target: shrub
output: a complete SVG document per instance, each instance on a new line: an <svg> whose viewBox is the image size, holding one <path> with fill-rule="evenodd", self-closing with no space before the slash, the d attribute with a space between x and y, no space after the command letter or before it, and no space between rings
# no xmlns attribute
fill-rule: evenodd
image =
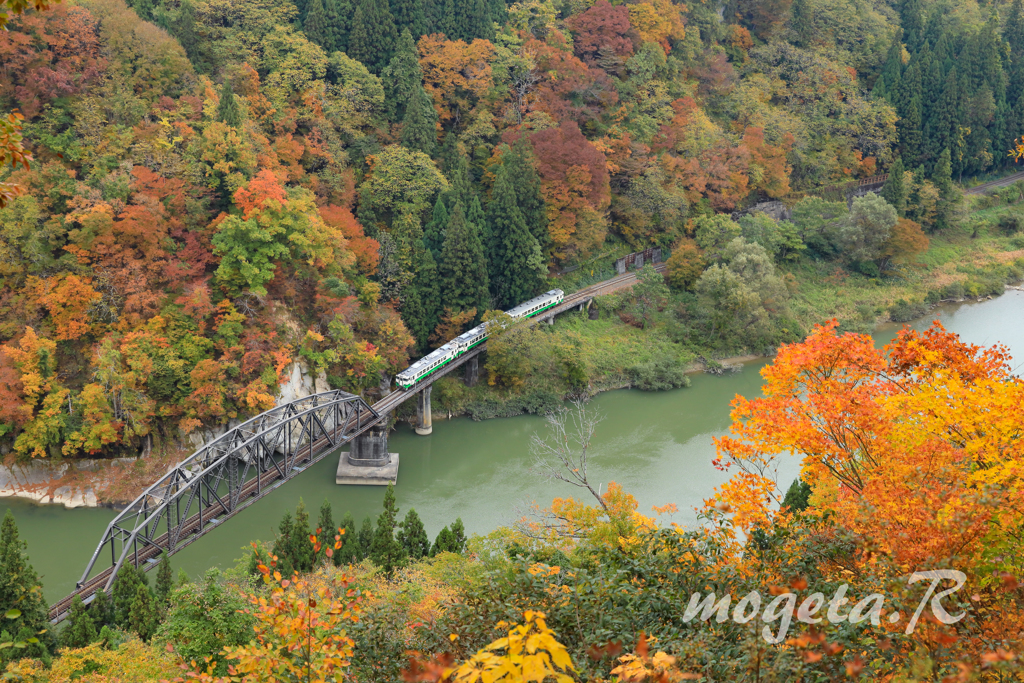
<svg viewBox="0 0 1024 683"><path fill-rule="evenodd" d="M907 322L924 315L927 311L927 306L921 302L909 302L903 299L900 299L888 309L890 318L893 322Z"/></svg>
<svg viewBox="0 0 1024 683"><path fill-rule="evenodd" d="M657 391L690 386L690 381L685 372L685 366L675 357L666 354L649 361L631 367L627 371L632 387L644 391Z"/></svg>

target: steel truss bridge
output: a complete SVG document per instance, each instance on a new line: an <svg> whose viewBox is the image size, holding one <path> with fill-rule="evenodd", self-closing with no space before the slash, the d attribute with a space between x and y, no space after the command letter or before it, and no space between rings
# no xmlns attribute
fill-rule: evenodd
<svg viewBox="0 0 1024 683"><path fill-rule="evenodd" d="M271 409L227 431L178 464L131 503L108 526L73 593L50 607L48 615L53 624L65 620L76 595L89 603L100 589L110 593L118 571L127 563L147 571L157 565L161 553L174 554L334 451L375 427L386 429L391 412L405 401L420 394L436 380L475 359L487 348L483 343L407 391L393 391L371 406L361 397L339 390L311 395ZM566 296L562 303L531 321L550 321L563 312L584 308L595 297L634 285L636 274L630 271ZM664 263L654 267L663 273Z"/></svg>

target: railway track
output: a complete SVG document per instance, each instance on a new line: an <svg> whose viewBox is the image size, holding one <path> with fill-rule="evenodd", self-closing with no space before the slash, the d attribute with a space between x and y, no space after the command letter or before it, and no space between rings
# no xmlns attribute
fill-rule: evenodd
<svg viewBox="0 0 1024 683"><path fill-rule="evenodd" d="M331 439L325 435L309 444L305 455L297 455L291 473L285 476L275 467L242 483L237 503L232 509L218 497L183 522L174 547L176 551L196 541L212 526L217 526L269 493L292 477L337 450L340 437L339 426L331 428ZM389 419L392 411L425 386L448 374L485 350L485 342L408 391L398 390L383 397L372 406L378 417L361 424L358 430L351 438ZM584 288L565 297L562 303L546 312L543 316L531 320L534 324L575 308L595 297L630 287L637 282L636 270ZM48 616L52 623L58 623L66 617L76 596L88 601L108 582L114 570L112 565L89 578L71 594L49 607ZM167 532L148 541L130 555L134 564L145 572L159 565L157 559L169 544ZM655 271L665 272L666 264L655 264Z"/></svg>
<svg viewBox="0 0 1024 683"><path fill-rule="evenodd" d="M964 191L968 194L985 194L993 190L1010 185L1018 181L1024 180L1024 171L1022 171L1003 178L987 182Z"/></svg>

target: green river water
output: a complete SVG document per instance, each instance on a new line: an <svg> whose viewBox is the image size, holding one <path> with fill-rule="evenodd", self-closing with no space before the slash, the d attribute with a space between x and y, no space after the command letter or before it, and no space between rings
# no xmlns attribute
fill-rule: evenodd
<svg viewBox="0 0 1024 683"><path fill-rule="evenodd" d="M710 465L715 452L711 437L725 432L729 423L729 403L736 394L759 395L761 361L748 363L741 372L724 376L694 375L690 388L657 393L622 390L600 394L592 403L604 418L597 430L590 471L591 479L604 487L614 480L639 499L641 511L648 512L652 505L676 504L680 510L670 519L684 524L695 520L694 510L726 476ZM484 533L520 518L533 502L546 506L556 496L576 495L577 490L561 482L548 481L534 471L528 443L532 434L544 429L543 418L527 416L478 422L465 418L435 421L432 436L417 436L404 424L390 438L391 451L400 453L401 463L396 493L401 517L412 506L421 516L431 536L459 516L470 533ZM380 513L384 490L378 487L334 485L337 457L330 456L172 557L172 565L196 577L211 566L232 566L253 538L271 539L279 518L303 499L314 518L323 499L331 500L336 520L350 510L358 521ZM52 602L70 593L115 511L107 509L67 509L11 499L0 503L13 509L32 562L41 575L47 599ZM1024 374L1024 291L1009 291L1003 296L986 302L946 306L913 325L924 329L936 317L967 342L986 344L1001 342L1011 348L1017 374ZM785 487L799 470L795 461L784 465L779 478ZM896 326L886 326L875 335L880 344L894 337Z"/></svg>

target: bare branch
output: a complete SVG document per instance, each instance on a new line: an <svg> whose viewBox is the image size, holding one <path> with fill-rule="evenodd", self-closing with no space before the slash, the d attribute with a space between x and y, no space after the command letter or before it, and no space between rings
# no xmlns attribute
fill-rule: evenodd
<svg viewBox="0 0 1024 683"><path fill-rule="evenodd" d="M538 470L550 479L561 481L588 490L607 513L608 508L605 501L589 482L587 470L590 446L597 426L603 418L595 412L589 411L582 400L575 400L571 409L563 409L548 416L547 420L549 431L548 435L543 438L536 434L531 437L531 452L535 457L535 465Z"/></svg>

